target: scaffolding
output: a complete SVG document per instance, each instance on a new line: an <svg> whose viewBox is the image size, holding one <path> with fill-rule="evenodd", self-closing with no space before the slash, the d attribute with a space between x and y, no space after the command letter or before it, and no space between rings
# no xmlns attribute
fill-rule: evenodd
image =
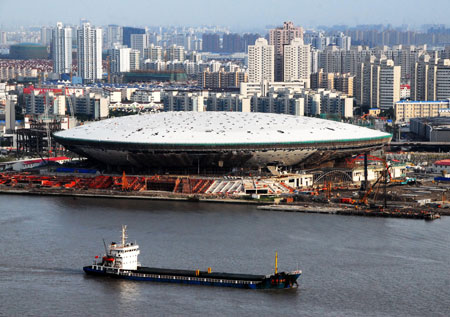
<svg viewBox="0 0 450 317"><path fill-rule="evenodd" d="M30 124L30 128L26 128L18 129L15 132L17 136L17 157L30 156L36 155L41 157L46 156L54 151L48 146L56 143L53 139L53 133L61 130L61 123L54 121L46 123L47 122L34 122Z"/></svg>

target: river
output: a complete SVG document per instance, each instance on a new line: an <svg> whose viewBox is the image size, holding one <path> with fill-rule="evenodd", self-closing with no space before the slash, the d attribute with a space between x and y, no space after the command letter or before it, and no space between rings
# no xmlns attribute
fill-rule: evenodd
<svg viewBox="0 0 450 317"><path fill-rule="evenodd" d="M450 218L446 217L432 222L417 220L355 217L262 211L248 205L79 198L1 195L0 203L0 315L11 316L122 316L243 315L364 316L450 316ZM243 273L268 274L274 270L274 255L278 252L279 270L303 270L298 289L277 291L249 290L117 280L87 276L82 272L82 266L91 264L95 256L104 253L103 242L120 241L121 224L127 224L129 241L137 241L141 248L140 262L146 266L195 269Z"/></svg>

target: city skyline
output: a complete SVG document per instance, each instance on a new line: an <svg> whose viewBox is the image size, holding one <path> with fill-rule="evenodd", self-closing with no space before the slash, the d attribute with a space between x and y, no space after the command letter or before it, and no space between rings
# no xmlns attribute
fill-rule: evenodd
<svg viewBox="0 0 450 317"><path fill-rule="evenodd" d="M270 26L280 25L281 21L292 21L297 25L308 27L315 27L323 25L347 25L378 24L399 26L406 25L413 27L428 24L447 24L446 10L450 8L450 3L445 0L436 0L433 6L416 0L412 0L365 2L350 0L337 1L325 0L319 3L308 1L285 0L282 5L272 0L256 1L243 1L232 0L228 1L226 7L220 3L213 3L202 0L192 0L187 7L185 2L178 0L173 0L170 8L162 3L153 3L146 1L134 1L133 6L141 9L131 11L129 3L117 1L110 1L100 0L95 2L82 0L75 3L66 1L62 4L55 6L53 1L49 0L35 1L23 1L13 4L4 0L0 0L0 28L19 26L52 25L59 21L69 24L79 24L81 19L86 19L97 25L117 24L121 25L148 26L192 26L213 25L228 26L234 31L264 29ZM105 8L109 8L108 12L104 12Z"/></svg>

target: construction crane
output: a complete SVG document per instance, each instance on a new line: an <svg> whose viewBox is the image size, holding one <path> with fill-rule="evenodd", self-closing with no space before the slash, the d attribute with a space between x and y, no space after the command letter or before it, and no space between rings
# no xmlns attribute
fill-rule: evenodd
<svg viewBox="0 0 450 317"><path fill-rule="evenodd" d="M379 184L381 180L383 180L384 186L384 206L386 209L387 203L386 196L386 192L387 178L388 170L386 169L387 170L383 171L377 179L366 191L363 197L359 200L359 204L365 205L369 205L369 204L368 200L369 196L378 184ZM377 192L378 194L378 189Z"/></svg>
<svg viewBox="0 0 450 317"><path fill-rule="evenodd" d="M399 184L403 185L408 184L413 184L416 182L416 178L404 177L406 178L397 179L393 178L393 177L390 170L391 168L391 166L387 164L387 162L383 157L381 160L386 170L386 174L388 174L389 178L386 179L386 182L388 182L392 184Z"/></svg>

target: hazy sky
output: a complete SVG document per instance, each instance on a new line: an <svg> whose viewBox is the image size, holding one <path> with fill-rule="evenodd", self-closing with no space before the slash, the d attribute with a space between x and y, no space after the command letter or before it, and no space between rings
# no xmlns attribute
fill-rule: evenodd
<svg viewBox="0 0 450 317"><path fill-rule="evenodd" d="M58 21L78 25L80 18L86 18L96 25L116 24L123 25L184 25L188 26L209 25L229 26L233 29L238 30L257 28L262 28L267 25L280 25L283 21L292 20L295 24L307 27L321 25L345 24L349 25L364 24L388 24L399 25L406 24L418 26L425 24L448 24L450 7L450 0L437 0L431 1L417 0L276 0L171 0L167 1L139 0L75 0L71 1L61 0L0 0L0 27L22 25L52 25Z"/></svg>

